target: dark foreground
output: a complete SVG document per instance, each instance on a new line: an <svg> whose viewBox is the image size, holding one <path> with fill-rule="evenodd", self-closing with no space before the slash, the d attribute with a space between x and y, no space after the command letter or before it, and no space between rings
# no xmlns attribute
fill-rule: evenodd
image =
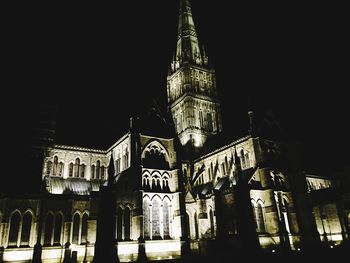
<svg viewBox="0 0 350 263"><path fill-rule="evenodd" d="M312 263L325 262L333 263L340 262L350 262L350 245L340 245L332 248L328 247L306 251L280 252L277 251L273 252L269 252L253 253L248 251L244 252L236 251L233 250L224 252L217 253L213 253L210 255L201 256L199 255L189 255L186 259L182 259L162 261L154 261L160 263L192 263L215 262L234 262L241 263L250 262L273 263L277 262L281 263L288 262L295 262L299 263L308 262Z"/></svg>

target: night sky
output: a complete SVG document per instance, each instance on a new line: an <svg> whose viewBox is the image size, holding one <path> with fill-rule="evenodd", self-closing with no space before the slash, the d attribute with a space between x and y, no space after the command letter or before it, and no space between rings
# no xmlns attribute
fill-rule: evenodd
<svg viewBox="0 0 350 263"><path fill-rule="evenodd" d="M34 112L35 105L48 104L58 105L56 143L101 148L107 148L128 130L129 116L144 110L153 97L162 109L166 103L166 76L171 57L175 51L178 16L178 1L153 1L121 1L115 6L90 5L68 6L22 6L9 9L3 33L3 55L6 67L5 74L8 78L2 89L2 106L4 141L10 144L8 151L12 162L23 150L28 138L27 131L38 117ZM336 6L306 5L294 6L287 4L257 6L251 2L244 6L226 1L208 1L192 0L192 9L200 43L204 45L216 71L218 91L221 100L224 130L230 130L236 139L247 133L247 111L253 109L258 123L269 115L278 123L285 135L301 142L303 163L306 171L326 174L349 163L347 151L350 145L348 122L349 105L346 90L349 86L348 74L349 54L348 30L345 25L344 7Z"/></svg>

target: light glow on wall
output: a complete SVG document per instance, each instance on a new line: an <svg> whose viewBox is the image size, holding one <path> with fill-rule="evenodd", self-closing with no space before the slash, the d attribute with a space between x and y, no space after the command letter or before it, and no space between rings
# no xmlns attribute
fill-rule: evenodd
<svg viewBox="0 0 350 263"><path fill-rule="evenodd" d="M177 251L181 251L181 245L180 240L163 240L159 241L146 241L146 243L145 247L146 253L165 252Z"/></svg>
<svg viewBox="0 0 350 263"><path fill-rule="evenodd" d="M33 249L31 248L29 249L8 249L4 251L3 258L4 262L9 261L27 261L32 259L33 251Z"/></svg>

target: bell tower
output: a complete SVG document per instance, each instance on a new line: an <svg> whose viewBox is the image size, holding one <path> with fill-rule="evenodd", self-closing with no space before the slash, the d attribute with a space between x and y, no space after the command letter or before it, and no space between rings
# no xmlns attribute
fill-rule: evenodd
<svg viewBox="0 0 350 263"><path fill-rule="evenodd" d="M182 145L190 144L196 148L201 148L208 138L218 133L222 130L222 126L220 108L220 103L218 99L216 85L215 72L208 62L208 58L205 52L204 48L200 48L195 26L192 15L190 0L180 0L180 5L178 31L176 54L172 60L169 69L167 80L167 88L168 104L172 114L176 132Z"/></svg>

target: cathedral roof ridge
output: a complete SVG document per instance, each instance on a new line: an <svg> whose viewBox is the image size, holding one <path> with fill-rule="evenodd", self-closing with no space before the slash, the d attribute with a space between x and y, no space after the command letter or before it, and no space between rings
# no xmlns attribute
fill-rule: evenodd
<svg viewBox="0 0 350 263"><path fill-rule="evenodd" d="M231 147L235 145L251 138L253 137L249 135L244 137L243 137L234 141L230 143L213 150L201 156L194 160L194 162L196 162L209 156L216 153L221 151L227 148Z"/></svg>
<svg viewBox="0 0 350 263"><path fill-rule="evenodd" d="M70 150L83 151L95 153L107 154L108 152L107 150L97 149L84 147L78 146L74 146L59 144L55 144L54 147L56 149Z"/></svg>

